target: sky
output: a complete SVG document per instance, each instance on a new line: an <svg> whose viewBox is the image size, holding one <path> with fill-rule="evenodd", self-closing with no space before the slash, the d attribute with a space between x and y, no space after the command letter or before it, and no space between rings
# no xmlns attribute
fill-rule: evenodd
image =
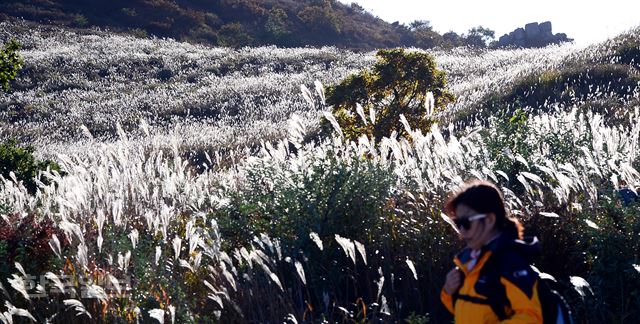
<svg viewBox="0 0 640 324"><path fill-rule="evenodd" d="M338 0L344 3L356 2L374 15L388 22L398 21L407 24L415 20L429 20L434 29L440 33L453 31L459 34L466 33L470 28L481 25L495 31L496 39L509 32L530 22L552 21L553 33L566 33L569 38L573 38L577 44L584 45L600 42L640 25L640 0L612 0L600 1L588 0L584 1L574 0L569 1L557 0L528 0L524 1L512 0L437 0Z"/></svg>

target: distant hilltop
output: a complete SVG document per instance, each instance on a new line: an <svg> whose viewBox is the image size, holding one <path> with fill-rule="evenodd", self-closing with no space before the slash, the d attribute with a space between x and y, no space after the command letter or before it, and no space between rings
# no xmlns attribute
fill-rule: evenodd
<svg viewBox="0 0 640 324"><path fill-rule="evenodd" d="M537 22L526 24L524 28L518 28L508 34L501 36L496 44L497 47L508 47L510 46L532 48L530 47L543 47L552 44L556 44L573 41L573 39L567 37L566 33L561 33L553 34L552 29L552 23L549 21L538 24Z"/></svg>
<svg viewBox="0 0 640 324"><path fill-rule="evenodd" d="M417 20L406 25L399 22L389 23L375 16L356 3L346 4L336 0L119 0L94 0L90 1L70 0L0 0L0 23L10 19L23 19L40 24L52 25L78 29L106 28L113 32L123 32L142 38L152 36L215 46L236 47L274 45L283 47L330 46L355 50L373 50L381 48L406 47L431 48L437 47L450 48L461 46L487 47L489 41L494 39L493 31L481 26L474 27L466 34L460 35L454 32L440 34L435 31L428 20Z"/></svg>

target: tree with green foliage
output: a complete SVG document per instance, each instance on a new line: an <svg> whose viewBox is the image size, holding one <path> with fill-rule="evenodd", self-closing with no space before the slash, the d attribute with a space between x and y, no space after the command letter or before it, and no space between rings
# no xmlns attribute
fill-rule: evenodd
<svg viewBox="0 0 640 324"><path fill-rule="evenodd" d="M359 3L353 2L350 4L350 8L353 12L360 13L364 13L366 12L365 8L358 4Z"/></svg>
<svg viewBox="0 0 640 324"><path fill-rule="evenodd" d="M275 7L270 10L267 20L265 24L265 30L267 33L267 37L273 41L282 43L291 33L287 28L287 24L288 16L284 10L280 8Z"/></svg>
<svg viewBox="0 0 640 324"><path fill-rule="evenodd" d="M481 26L477 26L469 30L468 34L465 37L466 43L471 46L483 48L489 46L490 42L494 40L495 36L495 31L485 27Z"/></svg>
<svg viewBox="0 0 640 324"><path fill-rule="evenodd" d="M331 6L328 2L321 6L309 6L305 8L298 13L298 18L315 33L323 33L318 35L319 36L323 34L328 35L332 35L339 34L341 29L340 23Z"/></svg>
<svg viewBox="0 0 640 324"><path fill-rule="evenodd" d="M355 139L364 134L375 137L376 142L386 136L390 136L393 131L407 135L400 121L400 115L404 115L412 128L427 132L434 121L426 106L434 112L454 100L454 96L446 89L446 77L445 72L437 68L435 58L428 53L416 52L409 52L402 49L379 50L377 54L377 61L370 70L365 70L357 74L349 76L338 84L327 88L327 104L333 106L333 113L345 136L350 139ZM428 104L431 98L429 94L433 94L433 102ZM358 104L362 106L362 111L357 108Z"/></svg>
<svg viewBox="0 0 640 324"><path fill-rule="evenodd" d="M416 20L410 24L410 29L413 33L415 46L422 48L432 48L442 43L442 36L435 31L431 25L430 21L424 20Z"/></svg>
<svg viewBox="0 0 640 324"><path fill-rule="evenodd" d="M443 47L450 48L452 48L462 46L465 44L465 39L456 33L452 31L448 31L450 32L447 32L442 35L443 41Z"/></svg>
<svg viewBox="0 0 640 324"><path fill-rule="evenodd" d="M84 28L88 26L89 26L89 22L87 18L84 15L80 14L75 14L73 20L73 26L80 28Z"/></svg>
<svg viewBox="0 0 640 324"><path fill-rule="evenodd" d="M220 39L221 43L225 46L236 47L249 46L253 42L253 38L249 34L245 28L241 23L230 23L222 26L219 31Z"/></svg>
<svg viewBox="0 0 640 324"><path fill-rule="evenodd" d="M10 90L9 82L15 78L18 70L22 68L24 62L22 56L17 52L20 50L21 46L15 39L11 39L8 43L5 44L3 49L0 52L0 84L5 92Z"/></svg>

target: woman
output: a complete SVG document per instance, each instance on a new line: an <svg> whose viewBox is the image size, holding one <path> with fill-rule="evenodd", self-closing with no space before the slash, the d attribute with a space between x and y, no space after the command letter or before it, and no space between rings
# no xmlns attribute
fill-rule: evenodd
<svg viewBox="0 0 640 324"><path fill-rule="evenodd" d="M528 242L522 240L522 227L518 221L507 214L502 193L494 184L486 181L474 181L466 184L449 198L445 207L445 211L455 224L467 246L453 259L456 267L447 274L445 283L441 293L441 300L450 312L454 314L456 323L542 323L542 310L537 291L538 275L530 266L531 260L539 251L538 241L534 238Z"/></svg>

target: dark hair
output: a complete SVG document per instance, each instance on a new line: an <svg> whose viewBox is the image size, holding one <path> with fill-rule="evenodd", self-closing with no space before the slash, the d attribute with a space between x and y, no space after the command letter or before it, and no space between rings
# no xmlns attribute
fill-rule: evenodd
<svg viewBox="0 0 640 324"><path fill-rule="evenodd" d="M485 180L474 180L465 183L447 199L445 206L445 213L450 217L455 218L455 211L458 206L462 204L480 213L494 213L496 217L496 226L501 232L514 238L523 239L523 227L517 219L509 214L505 206L504 198L500 189L494 184Z"/></svg>

